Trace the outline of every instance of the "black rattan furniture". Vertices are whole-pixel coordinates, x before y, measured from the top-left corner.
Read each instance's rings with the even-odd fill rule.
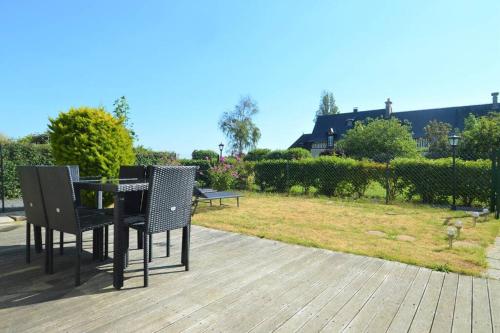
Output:
[[[182,250],[181,261],[187,271],[189,268],[189,253],[190,229],[192,202],[192,195],[197,167],[183,166],[155,166],[148,168],[149,178],[149,186],[145,216],[144,221],[133,221],[128,225],[132,228],[142,231],[144,247],[144,287],[148,286],[148,263],[150,260],[148,253],[150,248],[148,245],[148,235],[183,228],[182,241]]]
[[[75,192],[78,198],[80,190],[99,191],[113,193],[114,197],[113,220],[114,227],[113,230],[114,234],[113,251],[113,286],[117,289],[123,288],[123,275],[125,260],[125,249],[124,245],[127,226],[123,223],[125,194],[131,192],[142,192],[148,190],[149,184],[145,179],[80,179],[80,181],[74,183]]]
[[[21,191],[27,219],[26,228],[26,262],[30,263],[31,231],[31,225],[40,228],[42,227],[47,228],[48,224],[44,206],[43,197],[38,174],[36,166],[21,166],[17,168],[19,176]],[[49,254],[46,250],[45,261],[45,270],[47,273],[49,268],[48,266]],[[48,237],[50,233],[46,232],[46,244],[49,243]],[[40,232],[40,239],[41,237],[41,230]]]
[[[88,210],[77,208],[74,198],[74,192],[69,167],[65,166],[57,167],[40,167],[38,171],[49,226],[48,233],[49,242],[47,244],[49,251],[49,272],[53,272],[52,230],[55,230],[76,235],[76,265],[75,284],[80,285],[80,267],[82,247],[82,232],[101,228],[112,223],[111,217],[93,210]]]

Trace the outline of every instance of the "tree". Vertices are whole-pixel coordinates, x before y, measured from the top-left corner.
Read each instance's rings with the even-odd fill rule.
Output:
[[[434,158],[440,158],[447,157],[451,156],[451,148],[449,144],[448,139],[452,127],[449,123],[442,122],[435,120],[431,120],[424,128],[425,134],[424,138],[428,141],[429,145],[428,151],[425,157]]]
[[[0,134],[0,144],[6,144],[12,141],[11,140],[8,136],[7,136],[1,133]]]
[[[372,159],[376,161],[385,162],[397,157],[416,157],[418,154],[416,143],[412,138],[411,127],[408,123],[403,123],[395,118],[387,119],[379,118],[373,120],[371,119],[364,122],[356,122],[354,128],[349,130],[345,135],[338,143],[339,148],[343,150],[347,156],[353,157],[358,159],[367,158]]]
[[[257,143],[261,137],[261,133],[258,127],[254,123],[252,119],[259,111],[256,102],[252,100],[250,96],[246,96],[241,98],[238,104],[236,104],[233,111],[224,112],[219,122],[219,127],[228,139],[229,145],[232,152],[241,155],[247,148],[255,148]]]
[[[500,112],[490,112],[487,116],[477,117],[471,114],[464,120],[464,129],[461,135],[461,139],[459,147],[459,155],[464,159],[486,159],[490,158],[493,151],[500,149]]]
[[[315,117],[314,121],[316,121],[317,117],[323,115],[330,115],[339,113],[339,110],[336,104],[336,102],[332,92],[325,91],[322,92],[319,108],[316,113],[316,117]]]
[[[133,129],[133,125],[130,120],[130,107],[127,100],[125,96],[121,96],[121,97],[115,100],[113,104],[114,108],[113,113],[116,118],[121,120],[126,129],[130,132],[132,138],[136,140],[138,139],[137,135]]]

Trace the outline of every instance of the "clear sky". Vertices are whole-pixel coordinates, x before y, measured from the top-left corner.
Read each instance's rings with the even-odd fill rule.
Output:
[[[46,130],[48,119],[74,105],[104,106],[110,111],[117,96],[125,95],[131,107],[132,119],[141,145],[161,150],[173,150],[185,157],[194,149],[207,148],[217,150],[217,144],[225,139],[217,126],[220,115],[234,106],[242,95],[251,95],[258,103],[261,113],[254,119],[263,132],[259,147],[286,148],[301,134],[311,132],[321,91],[325,89],[333,91],[341,112],[350,112],[355,105],[361,110],[383,108],[386,97],[393,99],[393,111],[434,107],[489,103],[491,92],[500,90],[500,1],[438,1],[333,1],[252,0],[244,1],[65,1],[17,1],[0,0],[0,132],[13,137]]]

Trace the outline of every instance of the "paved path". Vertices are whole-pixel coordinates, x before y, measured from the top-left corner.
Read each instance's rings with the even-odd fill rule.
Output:
[[[0,226],[0,332],[200,332],[204,331],[227,332],[336,332],[340,331],[363,332],[500,332],[500,281],[438,272],[401,263],[286,244],[279,242],[193,226],[191,271],[186,272],[178,265],[180,257],[180,232],[173,232],[172,258],[165,258],[164,235],[156,235],[149,288],[142,288],[141,251],[135,249],[135,234],[131,234],[131,263],[126,272],[125,288],[119,292],[112,289],[111,262],[97,263],[91,261],[89,233],[86,233],[82,277],[83,285],[77,288],[73,287],[73,264],[74,244],[69,236],[65,256],[55,256],[55,275],[46,275],[42,273],[43,254],[32,255],[35,261],[28,265],[24,263],[24,228],[21,222]]]
[[[488,276],[495,279],[500,280],[500,237],[497,237],[493,246],[492,245],[488,251],[487,258],[489,267],[487,273]]]

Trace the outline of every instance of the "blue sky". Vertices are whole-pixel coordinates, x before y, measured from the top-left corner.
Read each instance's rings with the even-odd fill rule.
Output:
[[[301,134],[312,130],[314,113],[318,106],[321,91],[325,89],[333,91],[341,111],[348,112],[356,105],[360,110],[382,108],[387,97],[392,98],[394,111],[432,107],[489,103],[491,92],[500,90],[500,1],[290,1],[20,1],[0,1],[0,132],[15,137],[45,130],[49,119],[75,105],[104,106],[110,111],[115,98],[125,94],[131,107],[132,119],[141,144],[155,149],[173,150],[187,157],[194,148],[215,148],[224,138],[217,126],[220,115],[234,106],[242,95],[251,95],[258,103],[261,112],[254,120],[263,132],[259,147],[286,148]]]

